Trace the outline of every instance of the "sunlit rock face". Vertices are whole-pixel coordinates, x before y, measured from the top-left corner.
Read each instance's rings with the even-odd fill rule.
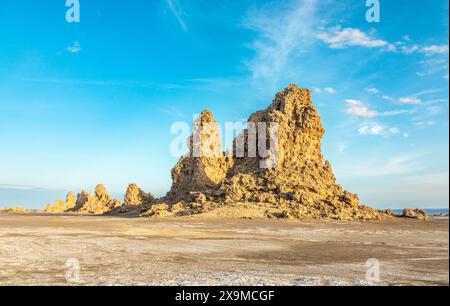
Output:
[[[262,211],[265,216],[278,218],[359,220],[378,219],[386,215],[371,208],[360,206],[358,196],[347,191],[337,184],[331,165],[322,155],[321,142],[325,132],[319,115],[312,102],[311,91],[292,84],[277,94],[271,105],[266,109],[252,114],[248,121],[248,126],[258,126],[262,123],[266,130],[244,130],[241,138],[234,141],[233,156],[228,158],[222,152],[220,135],[217,131],[217,124],[210,112],[204,111],[194,126],[194,131],[199,131],[197,139],[193,136],[188,140],[190,151],[189,155],[181,158],[172,171],[173,185],[165,200],[169,204],[178,203],[177,213],[181,214],[179,205],[183,205],[186,214],[207,212],[218,207],[234,207],[239,204],[252,205]],[[214,152],[213,157],[205,156],[197,157],[193,152],[196,145],[200,151]],[[257,146],[256,155],[252,153],[259,142],[267,145],[262,147]],[[265,147],[271,148],[266,152],[262,152]]]

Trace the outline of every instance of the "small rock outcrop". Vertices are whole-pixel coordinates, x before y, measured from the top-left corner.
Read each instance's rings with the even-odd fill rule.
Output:
[[[388,209],[383,212],[388,216],[393,217],[395,215],[393,210],[392,209]]]
[[[419,220],[423,220],[424,221],[429,220],[429,217],[425,211],[421,209],[416,209],[414,210],[412,209],[407,208],[403,210],[401,217],[406,218]]]
[[[137,184],[130,184],[127,189],[124,199],[124,206],[131,207],[141,206],[144,205],[149,204],[155,201],[155,197],[153,194],[144,192]]]
[[[248,121],[249,128],[235,139],[232,158],[226,157],[222,151],[220,135],[216,131],[214,118],[210,112],[204,111],[195,124],[194,131],[199,131],[196,143],[192,136],[188,141],[190,149],[189,155],[182,158],[172,171],[173,187],[164,200],[170,211],[173,204],[183,205],[185,211],[178,211],[177,214],[194,214],[207,212],[219,208],[228,208],[238,211],[248,207],[259,210],[268,218],[362,220],[381,219],[385,214],[360,204],[358,196],[345,190],[337,183],[330,163],[324,160],[321,150],[321,140],[325,133],[318,113],[312,102],[311,91],[292,84],[284,90],[278,93],[270,106],[265,110],[259,111],[251,115]],[[205,155],[198,157],[192,154],[195,143],[199,146],[201,153],[203,148],[216,153],[213,157]],[[161,211],[166,206],[159,206],[157,215],[164,215]],[[262,125],[263,129],[250,128]]]
[[[49,205],[45,208],[44,212],[49,213],[64,213],[69,211],[75,208],[76,204],[75,195],[71,192],[69,192],[66,197],[66,200],[58,200],[54,203]]]

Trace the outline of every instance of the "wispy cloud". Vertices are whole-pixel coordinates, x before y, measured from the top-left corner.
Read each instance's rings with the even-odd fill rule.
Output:
[[[380,91],[376,88],[372,88],[374,87],[370,88],[367,88],[366,91],[371,94],[378,94],[379,92]]]
[[[289,67],[288,64],[291,54],[304,52],[306,47],[312,40],[317,21],[316,12],[318,0],[298,0],[290,3],[282,9],[271,7],[264,7],[258,10],[254,9],[250,11],[243,24],[248,29],[252,30],[256,33],[256,37],[250,46],[256,53],[254,59],[246,63],[252,74],[253,80],[267,83],[276,84],[280,79],[282,75],[286,75]]]
[[[79,42],[77,41],[73,41],[71,45],[66,48],[66,51],[70,53],[79,53],[81,50],[81,46]]]
[[[350,115],[360,117],[366,118],[383,117],[387,117],[400,115],[414,112],[414,110],[395,110],[379,112],[371,109],[366,104],[359,100],[351,99],[346,99],[345,102],[347,106],[345,112]]]
[[[417,105],[422,103],[422,100],[420,98],[414,97],[402,97],[398,99],[398,103],[403,104]]]
[[[343,177],[377,177],[404,176],[402,175],[417,173],[425,169],[425,165],[423,163],[424,157],[429,154],[415,152],[417,153],[407,153],[398,155],[388,158],[383,158],[371,159],[365,158],[359,162],[357,161],[350,165],[346,165],[346,169],[339,170]]]
[[[369,48],[376,48],[387,47],[391,48],[390,44],[386,40],[377,39],[366,33],[358,29],[354,28],[342,28],[339,26],[327,29],[316,34],[316,38],[328,44],[330,48],[338,49],[345,48],[353,46],[357,46]]]
[[[403,135],[401,136],[406,137],[410,136],[406,133],[402,133],[399,128],[395,127],[391,127],[377,123],[373,123],[371,124],[367,124],[362,126],[358,129],[358,133],[361,135],[367,135],[380,136],[387,137],[393,135]]]
[[[350,99],[345,100],[345,102],[347,104],[347,108],[345,112],[348,114],[360,117],[371,118],[375,117],[378,113],[376,111],[370,110],[368,106],[367,106],[362,102],[358,100]]]
[[[390,96],[386,95],[382,96],[383,99],[394,103],[408,105],[419,105],[423,103],[423,101],[420,97],[440,92],[443,89],[427,89],[410,95],[398,98],[394,98]]]
[[[327,87],[323,88],[317,87],[318,88],[314,88],[314,92],[318,93],[319,94],[323,93],[330,94],[336,94],[336,90],[332,87]]]
[[[189,29],[188,28],[183,18],[184,13],[183,12],[181,5],[178,0],[165,0],[167,5],[169,9],[177,20],[181,27],[183,31],[187,31]]]
[[[447,45],[429,45],[431,46],[426,46],[421,48],[421,51],[427,55],[430,56],[436,54],[446,54],[448,55],[449,50],[449,46]]]

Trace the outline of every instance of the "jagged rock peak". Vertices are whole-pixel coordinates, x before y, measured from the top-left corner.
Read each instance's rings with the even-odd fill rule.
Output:
[[[202,192],[217,187],[224,179],[229,168],[231,160],[225,156],[223,151],[219,125],[214,118],[211,112],[204,110],[194,122],[193,133],[188,139],[189,154],[181,158],[172,170],[172,187],[164,199],[170,203],[175,203],[181,200],[192,197],[191,193]]]
[[[124,205],[133,207],[152,203],[155,199],[154,195],[153,194],[144,192],[137,184],[133,183],[131,185],[130,183],[125,194],[124,201]]]

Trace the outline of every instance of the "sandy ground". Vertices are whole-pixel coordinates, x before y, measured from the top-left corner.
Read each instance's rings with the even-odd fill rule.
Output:
[[[36,216],[0,214],[0,285],[366,285],[367,259],[374,258],[380,262],[380,285],[449,285],[449,231],[448,217],[431,222],[411,221],[407,220],[358,223],[354,222],[308,222],[304,223],[263,220],[171,219],[160,220],[83,216]]]

